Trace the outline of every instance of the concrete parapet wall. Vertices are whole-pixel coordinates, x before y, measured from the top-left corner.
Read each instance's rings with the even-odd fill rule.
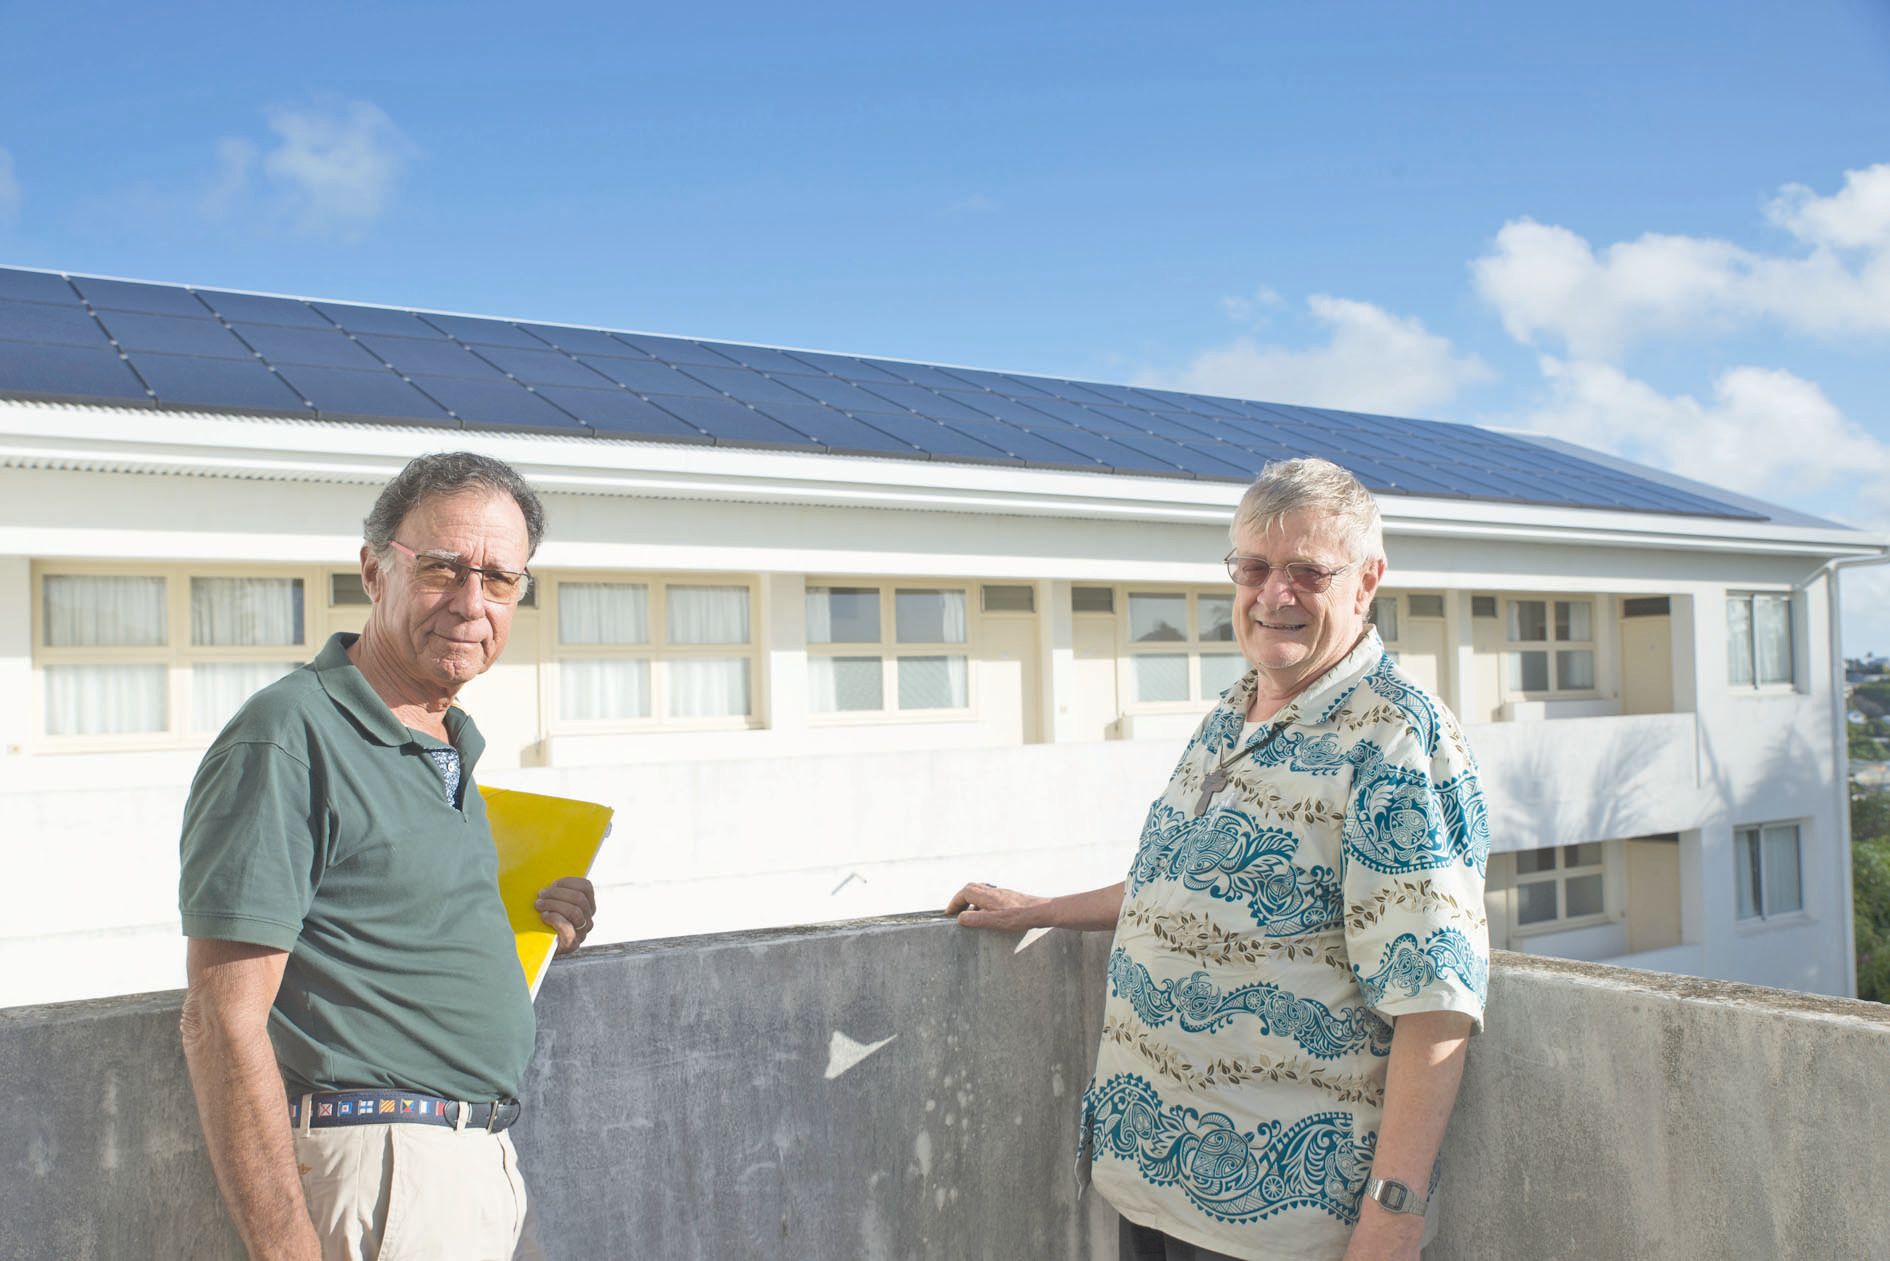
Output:
[[[1093,1196],[1079,1204],[1071,1175],[1073,1119],[1099,1026],[1108,938],[1052,933],[1017,951],[1018,938],[968,933],[932,916],[600,947],[556,966],[540,998],[540,1037],[517,1133],[534,1202],[522,1257],[656,1256],[701,1261],[1113,1257],[1113,1220]],[[1473,1044],[1464,1093],[1447,1142],[1439,1237],[1426,1260],[1880,1256],[1890,1235],[1890,1144],[1890,1008],[1511,955],[1498,956],[1488,1031]],[[175,1031],[180,995],[169,993],[0,1012],[0,1103],[9,1124],[0,1149],[0,1258],[225,1258],[239,1255],[202,1149]]]

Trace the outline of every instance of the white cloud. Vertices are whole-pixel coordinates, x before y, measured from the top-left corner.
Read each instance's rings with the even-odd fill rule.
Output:
[[[1741,366],[1726,371],[1715,380],[1711,397],[1703,401],[1688,395],[1667,396],[1611,365],[1590,361],[1568,362],[1544,356],[1539,363],[1549,389],[1546,401],[1519,421],[1520,426],[1774,502],[1799,502],[1890,474],[1890,447],[1844,416],[1815,383],[1783,370]]]
[[[18,219],[22,202],[22,193],[11,154],[5,148],[0,148],[0,224],[12,223]]]
[[[1145,375],[1138,383],[1190,391],[1350,409],[1405,413],[1420,412],[1449,401],[1464,387],[1491,378],[1489,370],[1478,357],[1457,355],[1448,339],[1428,331],[1418,319],[1394,315],[1371,303],[1314,294],[1307,303],[1313,316],[1332,331],[1326,344],[1301,350],[1261,343],[1245,335],[1224,346],[1201,351],[1179,374]]]
[[[286,219],[296,230],[311,235],[356,238],[389,208],[401,177],[418,151],[381,108],[367,101],[324,102],[304,109],[276,109],[268,112],[268,126],[275,139],[264,146],[240,137],[227,137],[218,143],[218,170],[199,198],[200,210],[214,221],[246,214],[267,214]]]
[[[1490,252],[1470,264],[1476,288],[1498,311],[1510,336],[1528,345],[1544,338],[1557,340],[1577,359],[1613,359],[1631,342],[1650,335],[1722,332],[1756,320],[1772,320],[1799,331],[1822,335],[1874,334],[1890,331],[1890,163],[1847,173],[1843,189],[1825,198],[1798,184],[1785,187],[1767,209],[1771,221],[1791,234],[1802,252],[1768,256],[1716,239],[1651,233],[1598,250],[1572,230],[1523,218],[1503,226]]]
[[[1251,296],[1230,296],[1221,299],[1222,310],[1229,319],[1241,323],[1250,323],[1265,309],[1281,305],[1282,300],[1279,294],[1270,287],[1262,286]]]
[[[947,207],[948,212],[958,214],[992,213],[999,209],[999,203],[991,197],[981,192],[976,192],[951,202]]]

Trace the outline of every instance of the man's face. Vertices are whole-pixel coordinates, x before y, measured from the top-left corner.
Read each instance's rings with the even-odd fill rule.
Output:
[[[374,602],[368,622],[377,641],[386,646],[409,678],[424,688],[451,694],[490,667],[503,651],[516,605],[487,601],[482,580],[470,577],[449,591],[423,591],[414,583],[415,561],[393,548],[383,560],[365,546],[362,551],[363,583]],[[511,496],[471,491],[429,497],[407,512],[393,538],[419,554],[449,555],[475,567],[521,571],[527,566],[530,536],[522,513]]]
[[[1234,605],[1236,638],[1246,659],[1279,687],[1308,682],[1341,660],[1363,633],[1366,614],[1385,565],[1382,560],[1356,564],[1343,532],[1329,516],[1309,509],[1288,514],[1279,525],[1263,534],[1243,531],[1237,538],[1236,549],[1241,555],[1265,559],[1274,567],[1262,587],[1235,587]],[[1293,586],[1283,566],[1296,562],[1311,563],[1333,572],[1349,565],[1321,594],[1302,591]]]

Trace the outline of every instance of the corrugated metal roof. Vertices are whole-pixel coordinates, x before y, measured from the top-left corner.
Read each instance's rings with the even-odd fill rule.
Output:
[[[848,355],[0,268],[0,396],[303,418],[795,450],[1242,482],[1270,460],[1315,454],[1343,464],[1375,492],[1742,519],[1768,518],[1752,501],[1642,475],[1631,465],[1472,426]]]

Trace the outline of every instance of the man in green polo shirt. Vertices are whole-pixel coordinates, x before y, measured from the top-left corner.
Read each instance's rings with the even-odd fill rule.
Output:
[[[194,780],[182,830],[181,917],[188,944],[189,989],[182,1024],[187,1061],[219,1188],[252,1257],[511,1258],[523,1221],[525,1197],[507,1127],[535,1037],[532,1007],[496,882],[496,853],[472,771],[485,742],[453,696],[499,658],[544,525],[540,501],[513,469],[482,456],[456,453],[417,458],[385,488],[365,524],[361,579],[373,605],[361,636],[334,635],[313,662],[255,694],[211,745]],[[572,876],[542,891],[538,910],[568,952],[589,933],[595,906],[589,882]]]

